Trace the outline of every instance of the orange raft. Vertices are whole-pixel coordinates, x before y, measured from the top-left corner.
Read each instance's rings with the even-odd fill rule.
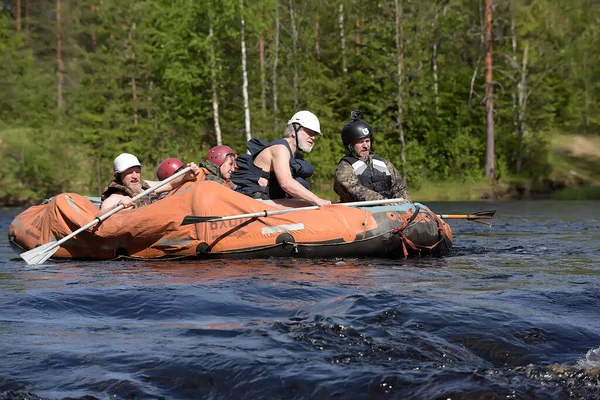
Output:
[[[184,216],[228,216],[276,210],[279,209],[235,192],[210,180],[185,184],[162,199],[148,206],[131,210],[123,210],[65,242],[54,255],[53,259],[113,259],[123,257],[147,259],[232,257],[237,258],[264,257],[288,257],[311,258],[338,257],[404,257],[416,255],[441,255],[451,250],[453,233],[448,225],[424,206],[406,205],[366,208],[355,208],[339,205],[325,206],[315,210],[294,211],[278,215],[181,225]],[[8,233],[10,243],[19,251],[26,251],[43,244],[63,238],[94,219],[99,209],[89,200],[79,194],[65,193],[57,196],[45,204],[31,207],[20,214],[12,221]]]

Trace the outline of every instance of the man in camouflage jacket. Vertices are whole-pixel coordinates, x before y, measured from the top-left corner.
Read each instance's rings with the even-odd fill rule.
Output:
[[[392,163],[375,154],[371,153],[371,149],[373,134],[369,124],[360,119],[360,111],[355,110],[351,113],[353,120],[347,123],[342,129],[342,141],[349,153],[339,161],[335,175],[334,190],[340,197],[340,202],[348,202],[399,198],[403,198],[405,202],[412,202],[406,184]]]

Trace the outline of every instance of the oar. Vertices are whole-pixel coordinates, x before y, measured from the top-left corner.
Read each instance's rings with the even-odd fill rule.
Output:
[[[471,214],[463,215],[465,214],[438,214],[438,217],[445,219],[464,219],[468,220],[472,222],[482,224],[491,227],[492,225],[492,219],[495,214],[496,210],[491,210],[489,211],[482,211]]]
[[[185,225],[197,223],[223,221],[238,219],[264,217],[283,214],[298,211],[315,210],[319,208],[319,206],[308,206],[306,207],[295,208],[267,211],[266,210],[259,212],[228,216],[185,216],[181,224],[181,225]],[[397,198],[393,199],[388,199],[365,201],[342,203],[337,203],[332,205],[340,205],[352,207],[361,206],[369,206],[393,203],[400,203],[404,202],[404,198]]]
[[[61,244],[69,240],[78,234],[94,226],[124,208],[124,205],[120,205],[105,214],[96,218],[84,226],[78,229],[74,232],[59,240],[54,242],[50,242],[23,253],[19,255],[29,265],[38,264],[42,264],[52,256],[57,251]],[[186,167],[170,177],[160,182],[132,198],[133,202],[153,192],[166,184],[190,171],[191,167]]]

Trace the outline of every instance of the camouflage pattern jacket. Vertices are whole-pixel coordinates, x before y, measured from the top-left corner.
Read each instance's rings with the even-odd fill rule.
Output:
[[[334,190],[340,197],[340,202],[347,202],[377,200],[389,198],[402,198],[407,202],[413,202],[407,190],[406,184],[395,167],[387,160],[381,158],[389,171],[391,179],[390,187],[385,196],[362,184],[359,179],[352,164],[343,159],[339,162],[335,173],[334,184]],[[368,168],[373,169],[373,159],[374,155],[370,154],[369,156],[358,159],[364,162]]]

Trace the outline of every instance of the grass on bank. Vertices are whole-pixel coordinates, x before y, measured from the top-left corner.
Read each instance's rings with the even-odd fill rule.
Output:
[[[447,180],[440,182],[426,182],[419,189],[411,188],[409,181],[409,192],[413,200],[421,202],[436,201],[472,201],[495,200],[531,199],[548,198],[559,200],[600,200],[600,135],[577,135],[561,133],[553,133],[549,143],[549,165],[550,171],[548,177],[540,182],[533,182],[524,178],[510,177],[501,182],[491,183],[484,179],[479,182],[466,183],[459,180]],[[321,197],[334,200],[338,196],[333,192],[332,183],[318,183],[313,186],[313,190]]]

